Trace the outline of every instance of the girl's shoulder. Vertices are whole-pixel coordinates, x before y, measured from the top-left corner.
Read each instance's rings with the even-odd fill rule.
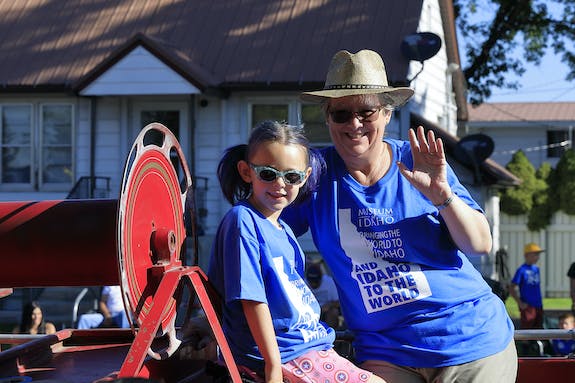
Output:
[[[225,230],[230,229],[237,229],[251,231],[255,231],[257,226],[260,226],[265,219],[261,214],[246,201],[240,201],[226,212],[219,226]]]
[[[230,209],[226,214],[226,216],[234,217],[234,219],[238,220],[242,220],[256,216],[260,215],[258,211],[247,201],[240,201]]]

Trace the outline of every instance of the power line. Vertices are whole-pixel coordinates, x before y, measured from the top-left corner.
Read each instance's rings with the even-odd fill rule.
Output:
[[[570,148],[572,143],[568,140],[566,140],[561,142],[557,143],[539,146],[533,147],[523,148],[511,150],[501,151],[494,152],[494,154],[513,154],[520,150],[526,152],[536,151],[550,149],[548,148],[563,147]]]

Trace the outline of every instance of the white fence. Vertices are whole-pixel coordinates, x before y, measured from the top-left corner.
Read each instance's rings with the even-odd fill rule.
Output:
[[[569,216],[561,212],[553,216],[551,223],[545,230],[534,232],[528,230],[526,224],[527,220],[526,216],[510,216],[501,212],[500,219],[500,245],[507,250],[507,265],[511,279],[515,271],[524,261],[523,250],[524,245],[529,242],[535,242],[545,250],[538,263],[541,273],[541,286],[544,297],[569,297],[569,279],[566,274],[572,262],[575,262],[575,216]]]

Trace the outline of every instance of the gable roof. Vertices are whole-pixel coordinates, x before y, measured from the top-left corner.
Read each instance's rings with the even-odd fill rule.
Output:
[[[25,1],[0,0],[0,13],[4,19],[0,26],[0,86],[4,92],[67,90],[79,90],[137,45],[144,46],[173,69],[200,89],[216,86],[227,88],[284,89],[301,89],[322,87],[325,76],[325,71],[333,54],[340,49],[355,51],[366,48],[378,51],[387,63],[389,81],[393,84],[404,84],[409,62],[401,55],[400,44],[405,35],[417,32],[423,0],[357,0],[249,0],[239,1],[217,0],[131,0],[109,1],[77,0],[72,4],[62,1],[29,0]]]
[[[483,103],[476,107],[470,105],[468,108],[469,114],[469,123],[480,122],[539,122],[543,121],[547,122],[556,121],[575,121],[575,102],[525,102],[523,103]]]

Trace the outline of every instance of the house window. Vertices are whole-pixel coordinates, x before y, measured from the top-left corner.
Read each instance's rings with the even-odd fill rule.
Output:
[[[306,135],[312,144],[317,147],[322,147],[327,145],[331,142],[328,130],[325,123],[325,117],[320,106],[313,104],[285,103],[287,104],[252,104],[251,109],[251,114],[252,128],[262,121],[267,120],[285,121],[293,125],[303,124]]]
[[[273,120],[283,122],[289,122],[288,116],[289,110],[289,106],[286,104],[252,104],[252,129],[260,123],[266,120]]]
[[[0,131],[1,129],[1,165],[0,169],[1,173],[0,178],[2,184],[10,184],[21,185],[30,184],[32,181],[32,109],[31,105],[5,105],[0,107],[1,113]]]
[[[305,128],[306,135],[312,144],[317,147],[322,147],[330,145],[331,141],[328,127],[327,127],[324,113],[320,105],[311,104],[305,105],[301,105],[301,118]]]
[[[43,104],[39,105],[23,104],[5,104],[0,106],[0,148],[1,152],[0,161],[0,187],[6,191],[32,190],[45,191],[54,191],[67,190],[71,187],[74,177],[72,162],[73,146],[73,107],[69,104]]]
[[[547,133],[547,157],[552,158],[560,158],[566,150],[573,147],[573,142],[567,130],[548,130]]]

